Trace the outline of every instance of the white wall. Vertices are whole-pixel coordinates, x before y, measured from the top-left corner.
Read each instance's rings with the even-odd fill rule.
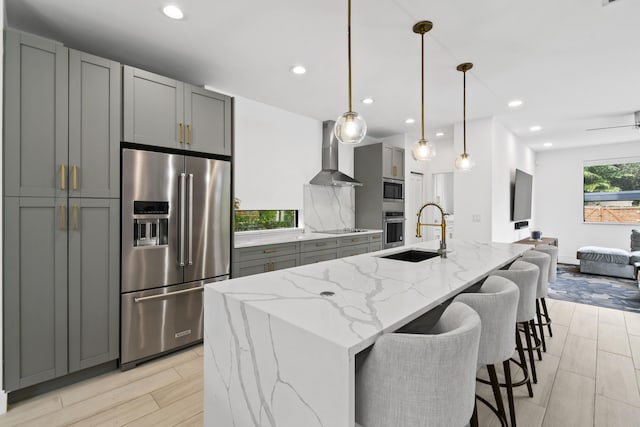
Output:
[[[322,122],[248,99],[236,96],[234,113],[235,125],[235,167],[234,174],[235,194],[241,201],[240,209],[303,209],[303,185],[307,183],[321,170]],[[340,144],[339,153],[339,170],[353,177],[353,147]]]
[[[558,150],[537,153],[536,166],[534,178],[534,192],[536,227],[540,229],[544,236],[551,236],[559,238],[559,261],[567,263],[577,263],[576,252],[580,246],[591,245],[629,249],[631,229],[640,227],[636,225],[583,223],[583,161],[640,156],[640,143],[634,142]]]
[[[514,134],[498,121],[494,119],[492,185],[492,241],[503,242],[513,242],[529,236],[531,227],[535,227],[535,202],[532,208],[532,217],[529,228],[515,230],[514,224],[511,220],[511,185],[514,181],[516,168],[534,176],[533,181],[534,192],[537,178],[535,171],[535,153],[526,145],[518,142]]]

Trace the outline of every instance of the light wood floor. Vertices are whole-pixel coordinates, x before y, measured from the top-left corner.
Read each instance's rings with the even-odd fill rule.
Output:
[[[536,363],[538,371],[538,384],[533,386],[535,398],[528,398],[525,387],[515,388],[518,426],[640,426],[640,314],[612,310],[548,299],[549,310],[553,321],[553,338],[547,338],[547,353],[543,353],[543,361]],[[120,426],[200,426],[203,422],[202,408],[203,386],[202,346],[197,346],[124,372],[116,371],[10,406],[8,413],[0,417],[0,426],[95,426],[99,425]],[[499,426],[498,420],[483,406],[479,405],[480,426]],[[478,393],[492,399],[490,387],[478,383]]]

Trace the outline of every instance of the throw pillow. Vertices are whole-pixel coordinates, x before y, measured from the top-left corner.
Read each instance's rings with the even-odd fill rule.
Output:
[[[640,231],[633,229],[631,233],[631,251],[636,251],[640,250]]]

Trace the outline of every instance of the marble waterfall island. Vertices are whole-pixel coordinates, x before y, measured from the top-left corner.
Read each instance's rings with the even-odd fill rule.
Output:
[[[439,243],[435,241],[235,279],[205,286],[204,348],[205,380],[205,426],[352,427],[355,421],[355,355],[374,343],[382,333],[392,332],[442,303],[488,275],[492,270],[504,267],[532,247],[528,245],[458,241],[449,242],[448,258],[439,257],[415,263],[382,258],[380,256],[410,249],[436,250]]]

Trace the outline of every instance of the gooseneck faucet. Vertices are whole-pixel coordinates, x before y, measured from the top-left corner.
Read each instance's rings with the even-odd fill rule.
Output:
[[[421,226],[430,226],[441,227],[441,235],[440,248],[438,251],[444,259],[446,256],[446,222],[445,217],[446,215],[442,207],[438,204],[434,202],[428,202],[421,207],[417,214],[416,238],[421,238]],[[440,210],[441,216],[441,224],[433,223],[421,223],[420,219],[422,212],[427,206],[433,206]]]

